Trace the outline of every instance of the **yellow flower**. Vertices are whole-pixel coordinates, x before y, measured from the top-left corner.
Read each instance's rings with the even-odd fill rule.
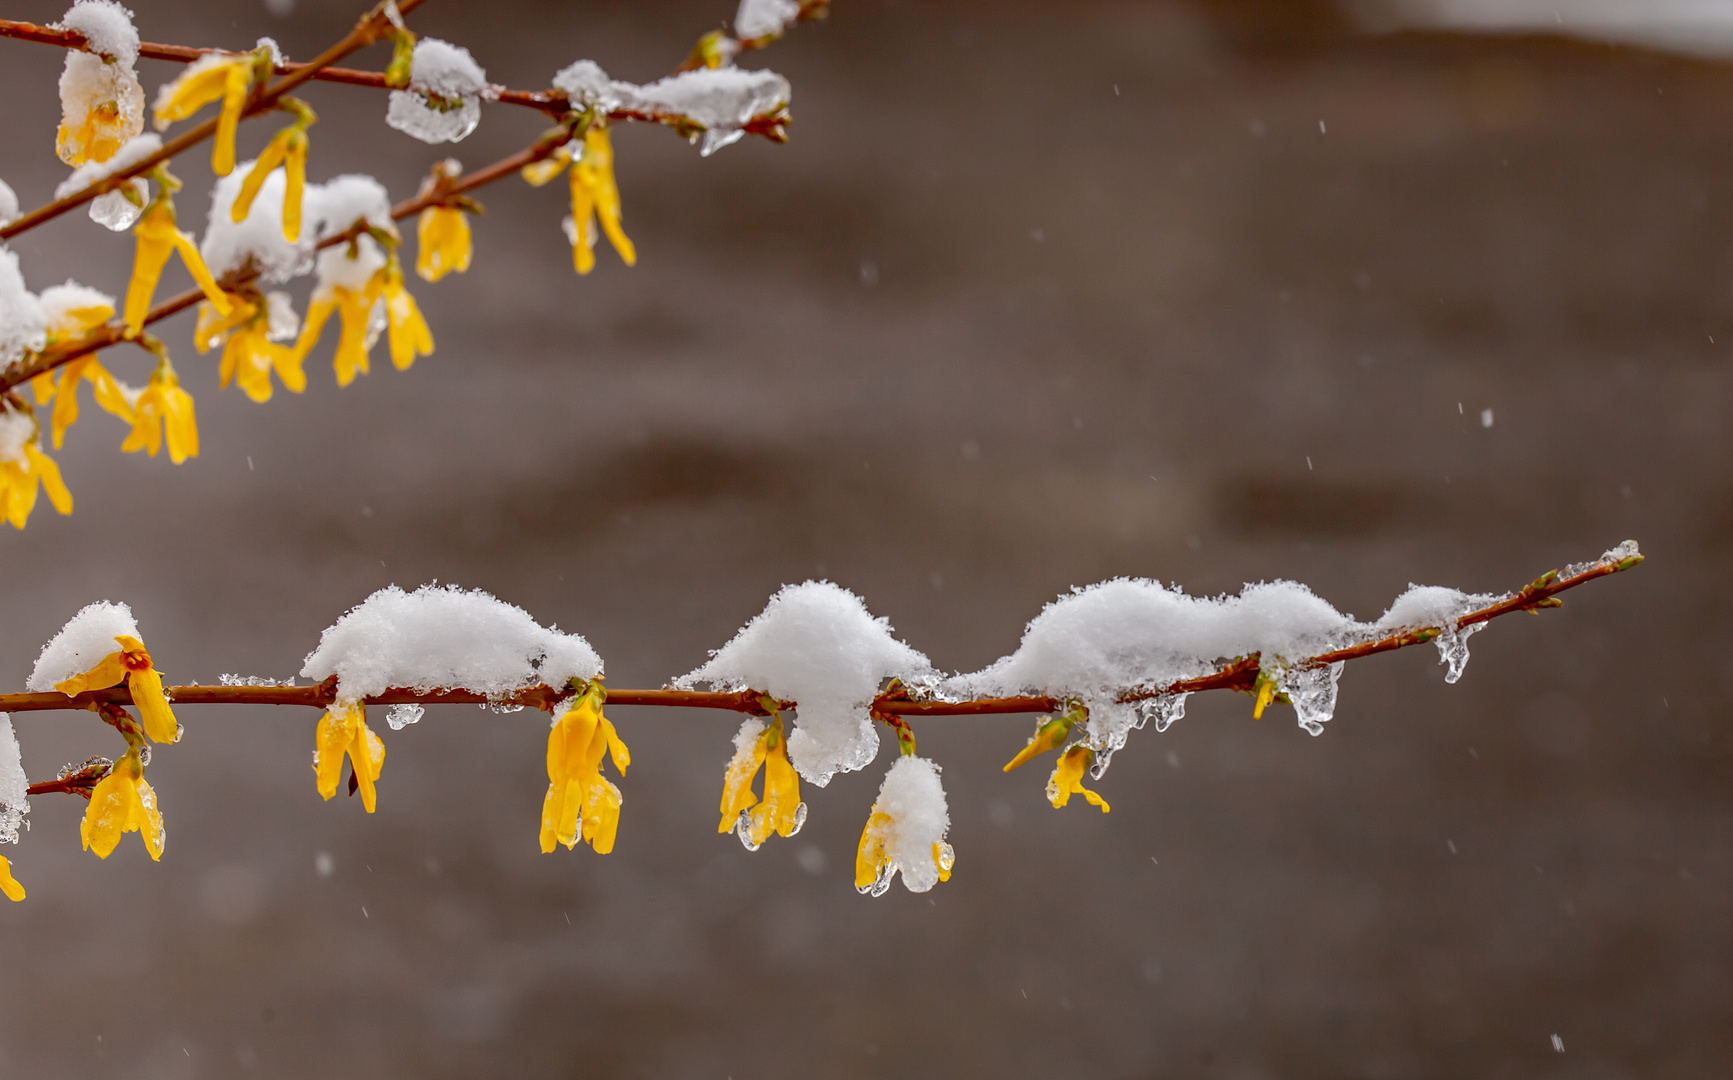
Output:
[[[126,682],[141,716],[145,732],[152,741],[159,743],[176,743],[181,736],[181,728],[169,705],[163,690],[160,672],[155,669],[150,655],[141,641],[129,635],[114,637],[120,649],[107,655],[88,671],[57,683],[55,689],[69,697],[89,691],[104,689]]]
[[[286,179],[282,217],[284,238],[292,244],[298,240],[301,228],[308,140],[303,126],[298,124],[277,133],[260,156],[243,182],[231,208],[231,221],[239,223],[245,220],[259,191],[269,174],[281,164],[285,169]]]
[[[465,213],[459,209],[441,206],[423,210],[417,222],[418,253],[416,267],[418,275],[430,282],[436,282],[451,271],[465,273],[471,264],[472,250],[471,230]]]
[[[135,262],[124,305],[125,323],[135,333],[141,331],[163,269],[171,254],[178,251],[187,268],[212,305],[225,315],[230,311],[229,301],[211,275],[190,235],[177,228],[173,204],[166,191],[161,191],[158,198],[146,208],[134,230],[137,240]]]
[[[318,791],[327,801],[335,796],[345,754],[349,755],[355,784],[360,792],[366,812],[374,813],[376,805],[376,783],[381,773],[385,752],[384,743],[367,727],[364,704],[354,703],[347,705],[335,705],[323,715],[317,726],[314,766]]]
[[[139,832],[153,860],[160,860],[163,848],[163,823],[153,790],[143,778],[143,768],[138,749],[134,747],[112,766],[107,776],[96,785],[80,831],[85,850],[94,850],[99,857],[107,859],[126,832]]]
[[[306,381],[300,359],[292,348],[269,340],[270,322],[266,301],[256,295],[231,294],[231,314],[224,316],[209,304],[201,303],[194,341],[199,353],[207,352],[218,343],[226,341],[219,368],[220,386],[226,389],[232,378],[254,402],[267,402],[272,396],[271,372],[275,369],[285,388],[295,393],[304,392]]]
[[[0,890],[6,897],[15,902],[24,900],[26,896],[25,888],[12,876],[9,860],[0,855]]]
[[[1258,670],[1258,682],[1253,693],[1258,700],[1251,707],[1251,719],[1263,719],[1263,711],[1269,707],[1277,692],[1274,674],[1267,673],[1261,666]]]
[[[20,459],[0,460],[0,502],[3,506],[5,519],[18,529],[23,529],[36,502],[39,484],[47,493],[56,510],[63,515],[72,513],[73,499],[63,481],[57,464],[39,448],[39,433],[34,432],[23,442]]]
[[[890,883],[889,871],[893,869],[893,861],[887,850],[886,835],[893,822],[891,816],[876,809],[876,804],[862,833],[857,852],[855,885],[858,891],[882,895]],[[948,843],[942,841],[932,844],[932,855],[939,883],[947,882],[951,876],[955,861],[954,849]]]
[[[604,755],[609,756],[623,777],[630,762],[629,752],[602,711],[606,693],[599,682],[592,682],[553,725],[547,745],[547,770],[550,782],[541,815],[540,846],[544,853],[553,851],[557,842],[571,849],[582,839],[598,854],[610,853],[615,841],[622,798],[619,789],[599,772]]]
[[[394,365],[400,370],[409,369],[418,355],[432,355],[434,344],[430,331],[413,297],[404,287],[400,263],[394,253],[382,272],[384,276],[382,288],[387,318],[389,351]]]
[[[106,411],[130,423],[135,422],[135,412],[120,384],[102,365],[95,354],[87,354],[61,366],[54,395],[54,406],[51,417],[51,432],[54,449],[61,449],[65,431],[77,420],[79,413],[76,391],[81,379],[92,383],[97,404]]]
[[[369,374],[369,344],[371,313],[382,286],[382,279],[376,274],[363,291],[358,291],[339,286],[331,286],[315,291],[311,298],[300,336],[293,350],[294,362],[298,368],[318,340],[323,327],[334,311],[341,316],[341,333],[334,358],[334,365],[338,386],[347,386],[358,374]]]
[[[1110,806],[1100,795],[1083,787],[1081,781],[1083,775],[1093,760],[1093,751],[1081,744],[1076,744],[1062,754],[1048,783],[1046,793],[1051,804],[1057,809],[1067,805],[1072,794],[1082,794],[1089,803],[1100,807],[1103,813],[1110,812]]]
[[[123,453],[146,449],[151,457],[156,456],[166,435],[170,458],[176,465],[198,455],[199,445],[193,397],[180,388],[176,374],[165,358],[153,373],[149,383],[134,402],[134,427],[121,446]]]
[[[238,122],[250,90],[255,69],[255,57],[250,54],[224,54],[212,53],[191,64],[174,80],[161,88],[154,109],[154,125],[158,131],[164,130],[173,122],[187,118],[209,103],[221,99],[222,103],[212,154],[212,169],[219,176],[227,176],[235,166],[235,139]]]
[[[525,166],[520,171],[525,180],[537,187],[549,182],[570,164],[571,217],[564,224],[573,249],[574,267],[580,275],[593,270],[597,220],[622,260],[629,266],[635,265],[635,247],[621,227],[621,202],[613,168],[613,153],[607,127],[595,122],[584,133],[581,154],[574,155],[569,143],[561,147],[548,159]]]
[[[568,234],[572,242],[575,269],[581,274],[587,274],[594,266],[595,227],[597,220],[626,266],[635,265],[635,248],[620,226],[621,201],[613,170],[613,154],[607,127],[593,124],[585,133],[583,155],[573,164],[569,175],[571,198],[571,225]]]
[[[1062,744],[1079,717],[1075,708],[1064,715],[1044,718],[1038,725],[1037,730],[1026,745],[1001,771],[1008,773],[1030,760]]]
[[[756,720],[747,720],[735,740],[736,752],[726,771],[720,810],[719,833],[736,832],[748,850],[755,850],[774,833],[786,838],[795,835],[804,824],[807,810],[800,797],[798,777],[788,759],[782,719],[778,712],[767,726]],[[763,799],[753,792],[751,786],[760,766],[764,768]]]

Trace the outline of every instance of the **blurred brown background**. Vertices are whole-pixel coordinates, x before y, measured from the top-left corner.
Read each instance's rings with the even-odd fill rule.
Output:
[[[1046,806],[1041,768],[1001,776],[1028,718],[925,722],[920,746],[945,767],[958,871],[930,895],[856,896],[851,858],[884,764],[808,792],[807,830],[750,855],[713,826],[734,717],[618,709],[634,758],[616,853],[536,851],[545,719],[452,708],[391,734],[378,814],[314,793],[311,712],[188,710],[188,737],[150,767],[168,822],[167,855],[154,866],[133,839],[105,864],[78,850],[79,800],[44,796],[13,862],[31,898],[0,910],[0,1074],[22,1077],[1487,1077],[1684,1078],[1717,1074],[1732,1050],[1729,731],[1716,690],[1733,676],[1723,609],[1733,517],[1727,429],[1733,343],[1733,67],[1631,48],[1540,37],[1368,34],[1324,3],[932,3],[838,0],[833,17],[755,58],[794,80],[793,143],[741,143],[707,160],[662,129],[618,133],[619,176],[640,266],[571,274],[559,189],[489,188],[471,273],[416,290],[439,342],[436,356],[337,391],[322,347],[306,393],[253,406],[190,349],[190,316],[165,329],[200,414],[204,454],[184,467],[116,452],[124,429],[89,406],[61,456],[78,511],[0,538],[11,582],[0,637],[0,686],[20,687],[42,642],[90,599],[127,599],[171,678],[293,674],[325,625],[379,585],[448,581],[485,588],[594,643],[615,686],[653,686],[698,664],[783,583],[823,575],[853,588],[941,667],[971,670],[1014,648],[1024,622],[1067,586],[1136,573],[1208,593],[1289,575],[1364,618],[1414,581],[1498,590],[1636,536],[1650,562],[1572,595],[1564,611],[1494,625],[1455,688],[1425,648],[1352,665],[1327,734],[1307,738],[1284,708],[1253,724],[1243,697],[1198,698],[1168,734],[1139,733],[1100,784],[1114,812]],[[730,3],[436,2],[414,15],[417,30],[468,45],[495,81],[535,88],[580,56],[636,81],[666,73]],[[285,17],[249,2],[133,0],[146,39],[244,48],[266,33],[304,60],[349,27],[352,2],[303,0]],[[400,198],[446,153],[386,129],[378,94],[315,85],[312,177],[372,171]],[[32,206],[65,174],[52,154],[57,50],[0,41],[8,134],[0,172]],[[120,292],[132,245],[75,215],[16,243],[35,289],[70,276]],[[17,722],[32,777],[119,744],[93,717],[36,713]],[[541,118],[497,106],[456,153],[473,169],[527,143]],[[203,227],[208,160],[183,159],[182,223]],[[51,22],[59,0],[19,0],[6,15]],[[110,365],[140,383],[147,359],[116,350]],[[256,152],[273,125],[248,126],[242,152]],[[149,94],[173,69],[144,64]]]

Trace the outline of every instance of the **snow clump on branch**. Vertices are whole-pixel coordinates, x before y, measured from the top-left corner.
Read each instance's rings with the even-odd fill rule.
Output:
[[[787,744],[793,765],[808,782],[824,788],[835,773],[861,770],[877,753],[878,737],[867,709],[885,680],[895,677],[914,685],[936,682],[936,674],[926,656],[893,637],[886,619],[873,617],[859,596],[826,580],[782,587],[761,612],[703,665],[674,682],[676,686],[689,689],[700,683],[729,691],[749,689],[797,703],[798,722]]]
[[[0,364],[10,364],[20,359],[25,352],[41,350],[46,343],[47,318],[38,298],[26,288],[17,253],[0,244]]]
[[[26,689],[33,692],[54,691],[56,684],[92,669],[106,656],[117,651],[116,636],[143,637],[128,604],[98,601],[81,608],[44,647],[26,684]]]
[[[466,592],[455,586],[424,586],[408,594],[395,585],[379,590],[324,631],[319,646],[307,658],[300,675],[316,682],[334,675],[338,678],[338,704],[353,703],[396,686],[424,691],[462,688],[497,699],[542,682],[559,689],[575,678],[589,681],[602,673],[603,661],[583,637],[540,626],[527,612],[479,590]]]
[[[690,70],[641,86],[609,78],[603,68],[591,61],[583,59],[556,73],[551,85],[565,93],[573,104],[603,112],[624,111],[642,114],[653,119],[678,119],[690,128],[692,141],[699,141],[704,157],[742,138],[745,126],[756,118],[775,113],[789,104],[793,93],[787,78],[768,70],[746,70],[732,67]]]
[[[461,141],[477,127],[480,117],[480,99],[490,94],[485,72],[465,48],[435,38],[422,38],[415,45],[408,88],[390,93],[386,120],[389,126],[430,144]]]
[[[29,812],[27,777],[22,766],[20,752],[9,714],[0,711],[0,843],[18,843],[20,828]]]

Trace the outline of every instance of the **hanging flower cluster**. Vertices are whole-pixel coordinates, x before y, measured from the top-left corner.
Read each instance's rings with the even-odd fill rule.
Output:
[[[645,86],[610,79],[590,60],[556,72],[551,91],[527,95],[494,87],[467,48],[413,34],[392,2],[374,8],[356,45],[383,38],[394,48],[382,80],[390,90],[387,124],[427,143],[458,142],[476,128],[485,101],[512,100],[557,114],[558,127],[525,154],[468,178],[456,159],[437,164],[416,197],[396,207],[371,177],[343,175],[319,184],[308,179],[312,109],[272,78],[287,69],[280,48],[268,38],[246,51],[205,50],[156,92],[147,134],[145,96],[135,68],[142,46],[130,12],[115,0],[76,0],[56,27],[36,28],[35,41],[58,30],[69,48],[60,82],[62,110],[54,152],[75,170],[55,192],[59,200],[87,199],[92,220],[135,236],[132,269],[121,303],[73,282],[34,295],[25,286],[15,253],[0,247],[0,422],[22,437],[0,441],[0,491],[7,521],[22,529],[40,488],[64,514],[72,500],[36,434],[34,407],[52,406],[48,439],[57,450],[79,415],[77,387],[90,383],[98,406],[130,425],[121,449],[156,454],[164,444],[177,465],[199,453],[194,404],[163,342],[144,332],[148,324],[189,303],[180,297],[153,307],[167,264],[178,258],[202,294],[193,344],[202,355],[220,347],[216,381],[263,403],[278,384],[296,394],[306,389],[304,366],[334,315],[339,326],[331,360],[339,387],[369,372],[372,350],[382,331],[393,366],[404,371],[435,349],[431,330],[406,282],[397,220],[417,214],[415,272],[429,283],[469,271],[474,256],[470,216],[483,210],[468,191],[516,171],[538,187],[566,172],[569,213],[561,224],[578,274],[591,273],[602,235],[629,267],[637,251],[624,230],[611,131],[616,122],[639,121],[668,125],[711,152],[749,132],[785,139],[789,83],[776,73],[734,68],[735,55],[773,40],[795,23],[824,13],[814,0],[744,0],[736,14],[742,39],[708,36],[704,62]],[[166,167],[174,147],[156,133],[212,115],[210,165],[218,180],[202,241],[180,227],[174,197],[181,185]],[[128,386],[97,358],[97,350],[125,341],[142,347],[156,359],[145,387]],[[237,136],[243,120],[275,114],[288,118],[254,161],[238,161]],[[287,293],[269,288],[311,273],[317,276],[302,321]],[[15,195],[0,181],[0,226],[18,216]],[[34,406],[5,390],[27,379],[33,385]]]

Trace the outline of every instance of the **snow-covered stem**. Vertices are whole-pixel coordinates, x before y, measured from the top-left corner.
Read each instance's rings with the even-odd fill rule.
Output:
[[[201,143],[217,132],[219,120],[213,117],[164,145],[160,150],[75,192],[24,215],[0,229],[0,240],[7,240],[81,206]],[[324,70],[357,51],[384,38],[392,27],[382,2],[364,15],[346,36],[312,61],[275,83],[257,92],[242,110],[242,118],[250,117],[272,110],[283,97]],[[403,0],[396,6],[399,13],[408,13],[425,0]]]
[[[1495,603],[1460,616],[1450,629],[1457,631],[1512,613],[1561,606],[1558,594],[1639,564],[1643,556],[1633,555],[1550,572]],[[999,697],[960,701],[912,700],[899,683],[879,696],[869,708],[902,734],[908,717],[1046,713],[1062,707],[1065,702],[1046,696]],[[167,698],[176,705],[241,704],[298,706],[325,709],[337,700],[337,681],[333,678],[311,686],[192,685],[164,687]],[[712,709],[766,716],[765,697],[752,689],[729,692],[607,688],[607,705]],[[550,712],[571,690],[538,685],[498,698],[463,689],[421,690],[394,688],[361,699],[366,704],[468,704],[532,707]],[[1157,688],[1128,689],[1118,699],[1128,703],[1166,695],[1226,689],[1252,692],[1258,679],[1259,657],[1254,655],[1239,658],[1210,674]],[[133,704],[129,689],[124,685],[71,697],[57,692],[0,694],[0,713],[81,709]],[[1446,628],[1436,627],[1411,630],[1297,661],[1296,668],[1321,667],[1433,641]],[[31,785],[30,794],[85,791],[73,777]],[[777,705],[783,712],[797,707],[797,702],[783,701]]]

